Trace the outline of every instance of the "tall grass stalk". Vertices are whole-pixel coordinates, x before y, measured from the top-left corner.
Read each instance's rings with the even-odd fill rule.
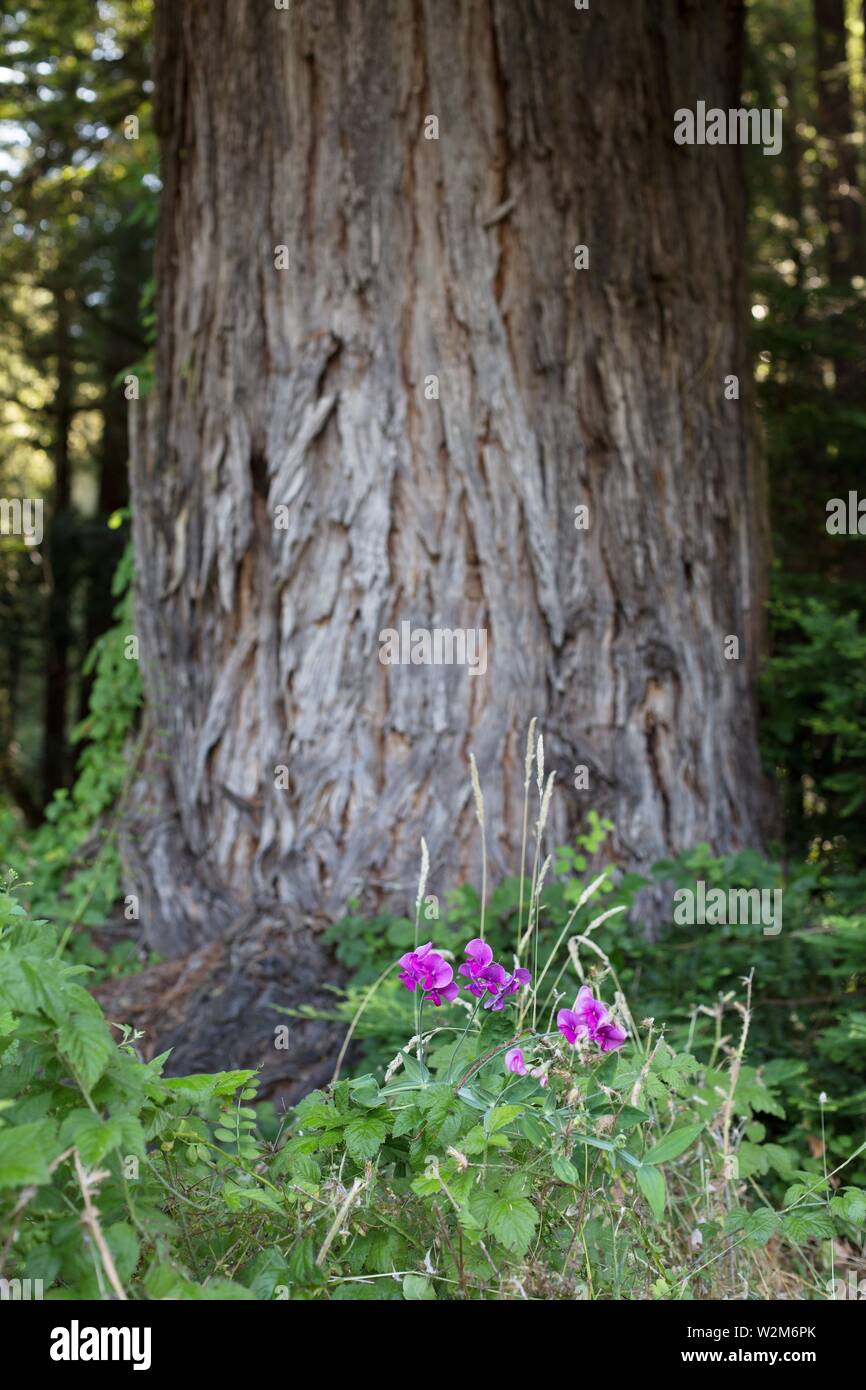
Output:
[[[525,875],[525,861],[528,820],[529,789],[534,758],[534,737],[537,720],[534,716],[530,722],[527,737],[524,768],[524,792],[520,865],[520,879],[518,925],[516,948],[516,955],[519,962],[523,923],[523,906]]]
[[[482,844],[482,879],[480,925],[480,940],[484,940],[486,898],[487,894],[487,862],[485,820],[483,797],[474,754],[470,754],[470,773],[476,816],[481,830]]]

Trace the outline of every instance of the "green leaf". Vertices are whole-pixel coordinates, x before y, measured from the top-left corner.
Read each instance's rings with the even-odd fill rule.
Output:
[[[58,1030],[58,1049],[72,1067],[78,1079],[89,1092],[103,1073],[115,1049],[111,1034],[100,1012],[76,1012],[70,1014]]]
[[[359,1116],[348,1123],[344,1130],[346,1147],[353,1160],[360,1163],[374,1156],[389,1133],[389,1121],[372,1116]]]
[[[439,1192],[441,1184],[438,1177],[431,1175],[422,1174],[412,1180],[410,1185],[413,1192],[417,1195],[422,1197],[432,1195]]]
[[[288,1258],[288,1265],[291,1282],[301,1284],[312,1284],[321,1281],[322,1276],[316,1265],[316,1245],[311,1237],[303,1237],[290,1252]]]
[[[661,1220],[664,1213],[666,1198],[666,1187],[664,1177],[657,1167],[649,1165],[643,1165],[636,1170],[636,1178],[643,1194],[647,1201],[656,1220]]]
[[[124,1221],[117,1221],[105,1231],[105,1237],[113,1258],[121,1282],[126,1283],[133,1275],[137,1266],[140,1252],[139,1241],[131,1225]]]
[[[703,1129],[703,1125],[690,1125],[678,1129],[665,1136],[650,1148],[644,1156],[643,1164],[659,1164],[667,1162],[679,1156],[686,1151],[701,1133]]]
[[[473,1156],[482,1153],[487,1146],[487,1137],[481,1125],[474,1125],[467,1133],[460,1142],[461,1149],[467,1156]]]
[[[580,1175],[577,1169],[567,1157],[558,1154],[553,1156],[552,1163],[553,1172],[561,1181],[569,1185],[577,1185],[580,1181]]]
[[[530,1113],[524,1113],[518,1121],[518,1127],[522,1135],[531,1143],[536,1146],[543,1146],[549,1140],[549,1133],[535,1116]]]
[[[85,1166],[92,1166],[100,1162],[109,1152],[122,1144],[124,1136],[122,1124],[116,1119],[104,1120],[87,1109],[79,1108],[69,1113],[64,1119],[60,1133],[61,1144],[65,1147],[73,1144],[78,1150]]]
[[[431,1282],[427,1277],[414,1274],[406,1274],[403,1279],[403,1299],[413,1301],[429,1301],[436,1300],[436,1293]]]
[[[484,1127],[486,1134],[491,1135],[502,1129],[523,1112],[523,1106],[518,1105],[495,1106],[484,1118]]]
[[[396,1112],[391,1131],[394,1138],[398,1138],[409,1133],[423,1122],[423,1114],[413,1105],[402,1107]]]
[[[493,1199],[488,1208],[486,1225],[491,1234],[504,1246],[520,1257],[525,1254],[531,1242],[537,1222],[537,1213],[531,1203],[523,1197],[510,1197],[504,1195]]]
[[[244,1282],[258,1300],[269,1300],[273,1298],[277,1285],[290,1285],[291,1279],[288,1265],[280,1250],[275,1245],[261,1251],[244,1274]]]
[[[737,1154],[740,1177],[744,1179],[757,1174],[763,1175],[768,1172],[770,1165],[769,1156],[760,1145],[743,1140],[740,1145]]]
[[[379,1087],[375,1078],[370,1075],[358,1078],[350,1083],[350,1092],[353,1102],[364,1107],[372,1108],[379,1104]]]
[[[811,1184],[808,1185],[802,1182],[795,1182],[786,1190],[783,1200],[783,1206],[787,1208],[800,1201],[800,1199],[810,1195],[814,1196],[823,1186],[823,1181],[813,1189]]]
[[[761,1207],[748,1214],[741,1227],[743,1234],[747,1236],[751,1244],[764,1245],[780,1230],[780,1222],[777,1213],[769,1207]]]
[[[782,1227],[784,1234],[792,1240],[798,1243],[811,1239],[827,1239],[832,1238],[834,1231],[832,1220],[825,1210],[799,1208],[783,1216]]]
[[[855,1225],[862,1225],[866,1219],[866,1194],[856,1188],[847,1188],[842,1195],[833,1197],[830,1202],[830,1208],[834,1215]]]
[[[51,1181],[48,1165],[53,1156],[54,1132],[52,1124],[45,1119],[34,1123],[0,1130],[0,1187],[14,1187],[45,1184]]]
[[[298,1108],[296,1114],[297,1128],[305,1131],[329,1128],[342,1123],[342,1119],[332,1105],[319,1103],[308,1105],[301,1104]]]

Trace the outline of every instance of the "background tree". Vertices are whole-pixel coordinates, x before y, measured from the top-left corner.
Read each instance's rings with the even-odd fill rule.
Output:
[[[771,662],[764,676],[763,747],[782,797],[784,851],[796,859],[806,855],[841,872],[857,871],[866,863],[866,695],[862,598],[866,569],[866,538],[828,533],[827,502],[863,490],[863,440],[866,427],[866,246],[862,208],[864,123],[863,30],[859,4],[799,0],[783,8],[760,0],[751,9],[746,101],[784,107],[785,144],[781,158],[769,159],[749,150],[750,229],[757,398],[765,428],[775,558],[771,596]]]
[[[124,139],[124,120],[146,114],[148,98],[147,5],[138,0],[100,6],[95,25],[93,5],[79,0],[61,7],[39,2],[4,16],[1,32],[5,64],[0,81],[0,140],[2,147],[0,270],[4,357],[0,427],[4,447],[3,495],[42,497],[46,503],[46,539],[39,551],[23,551],[14,539],[4,540],[0,557],[7,615],[5,665],[7,697],[0,768],[5,790],[31,818],[72,775],[70,729],[86,698],[88,684],[80,672],[87,650],[111,618],[111,578],[123,544],[123,531],[106,527],[107,518],[128,501],[126,407],[119,372],[147,351],[139,304],[150,269],[149,211],[155,206],[147,118],[141,140]],[[41,727],[33,716],[41,705]]]

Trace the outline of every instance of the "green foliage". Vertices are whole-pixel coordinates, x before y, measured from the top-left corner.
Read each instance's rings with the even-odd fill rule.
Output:
[[[108,816],[122,805],[124,787],[130,772],[130,739],[141,707],[141,686],[138,662],[124,656],[125,637],[134,631],[132,612],[132,550],[128,544],[113,580],[112,592],[116,600],[115,625],[97,640],[88,658],[85,670],[93,675],[88,716],[74,729],[73,740],[82,746],[76,780],[70,792],[58,790],[46,813],[46,820],[36,831],[27,831],[9,811],[0,816],[0,864],[12,865],[27,881],[21,887],[22,897],[39,912],[62,924],[103,927],[119,896],[120,870],[114,823]],[[114,971],[127,968],[136,961],[136,947],[123,941],[107,956],[95,949],[86,933],[79,933],[73,942],[77,958]]]
[[[764,684],[768,709],[763,728],[763,742],[769,764],[785,771],[782,781],[787,843],[812,857],[828,858],[841,869],[850,868],[866,842],[866,635],[857,611],[839,611],[828,601],[813,598],[779,603],[775,611],[777,652],[765,671]]]
[[[61,5],[36,0],[25,6],[4,7],[0,37],[0,494],[44,500],[44,539],[38,555],[14,537],[0,537],[0,612],[5,639],[0,649],[0,792],[34,826],[57,788],[68,788],[72,780],[71,728],[88,699],[88,674],[82,666],[93,641],[111,622],[110,580],[127,540],[123,530],[107,524],[109,513],[127,497],[127,411],[123,377],[135,370],[145,391],[151,371],[152,313],[140,300],[148,294],[157,203],[156,148],[149,93],[151,6],[144,0],[67,0]]]
[[[666,1020],[665,1041],[645,1079],[640,1106],[624,1105],[616,1123],[617,1132],[628,1136],[658,1111],[676,1116],[656,1148],[647,1143],[637,1184],[651,1211],[661,1210],[666,1189],[649,1170],[672,1161],[718,1105],[726,1087],[731,1028],[731,1002],[741,991],[743,977],[753,974],[748,1064],[741,1065],[731,1117],[741,1181],[781,1206],[794,1171],[805,1171],[811,1183],[821,1174],[811,1156],[825,1143],[837,1163],[850,1161],[849,1181],[866,1185],[866,1162],[860,1149],[866,1089],[866,1023],[861,986],[866,972],[866,925],[863,877],[840,873],[830,857],[785,868],[750,851],[719,858],[703,845],[677,859],[657,864],[649,876],[610,874],[601,887],[604,909],[623,904],[634,916],[636,892],[650,884],[669,894],[703,880],[709,887],[783,890],[783,929],[778,937],[765,938],[751,925],[681,927],[661,923],[649,938],[639,922],[622,913],[603,922],[592,934],[627,997],[640,997],[640,1016]],[[355,1025],[356,1055],[380,1078],[414,1028],[412,998],[391,972],[369,993],[378,976],[412,943],[412,925],[404,919],[351,917],[330,932],[339,957],[358,972],[330,1014]],[[592,875],[585,872],[585,845],[557,850],[556,866],[564,876],[545,885],[539,937],[539,962],[546,961]],[[488,937],[498,956],[506,956],[515,939],[520,884],[514,879],[497,887],[487,907]],[[471,910],[476,898],[464,890],[455,896],[442,919],[424,933],[435,934],[437,949],[459,952],[467,934],[476,934]],[[488,1114],[462,1135],[462,1152],[473,1158],[498,1142],[497,1122]],[[540,1143],[539,1117],[527,1112],[513,1121],[525,1139]],[[571,939],[583,933],[599,910],[589,901],[573,921]],[[571,1154],[553,1153],[553,1172],[565,1179],[575,1165]],[[548,1017],[565,985],[543,995],[542,1017]],[[799,1245],[800,1215],[779,1229]],[[690,1117],[687,1105],[697,1097],[706,1109]],[[543,982],[552,984],[559,971],[551,969]],[[635,1084],[640,1068],[633,1065],[630,1080]]]
[[[386,1082],[367,1074],[312,1093],[296,1106],[273,1143],[263,1137],[253,1071],[165,1079],[162,1058],[143,1063],[128,1029],[115,1033],[85,988],[83,968],[59,956],[57,928],[29,918],[13,894],[0,894],[0,1237],[10,1242],[6,1277],[43,1279],[46,1298],[98,1298],[122,1287],[135,1299],[300,1299],[609,1298],[710,1296],[733,1258],[739,1278],[747,1277],[751,1255],[774,1239],[801,1253],[825,1240],[856,1235],[866,1220],[866,1196],[859,1187],[832,1188],[812,1158],[772,1149],[753,1116],[779,1113],[778,1088],[764,1068],[709,1066],[663,1042],[593,1056],[565,1046],[557,1032],[522,1030],[520,1046],[548,1064],[549,1086],[505,1072],[502,1054],[513,1041],[514,1017],[495,1016],[456,1043],[439,1025],[426,1035],[423,1061],[403,1049]],[[728,1095],[752,1139],[741,1142],[786,1172],[780,1204],[725,1209],[721,1117]],[[704,1242],[699,1262],[689,1252],[695,1230]]]
[[[814,7],[808,1],[751,0],[745,104],[784,108],[785,140],[780,157],[766,160],[756,148],[747,151],[751,201],[750,237],[756,392],[768,461],[774,569],[770,608],[771,659],[762,683],[764,752],[783,801],[785,853],[800,858],[810,852],[832,857],[839,866],[862,870],[866,861],[866,803],[864,799],[864,631],[860,614],[866,571],[866,538],[827,532],[827,503],[855,491],[862,498],[866,384],[866,244],[862,212],[864,123],[863,36],[848,25],[848,63],[836,66],[834,101],[821,104],[816,79],[817,38]],[[858,228],[843,265],[832,233],[840,215],[828,206],[829,189],[849,186]],[[827,115],[850,112],[851,130],[825,129]]]

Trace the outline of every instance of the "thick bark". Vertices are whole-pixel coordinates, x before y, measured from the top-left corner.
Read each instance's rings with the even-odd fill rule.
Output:
[[[474,750],[485,792],[491,877],[518,868],[525,729],[536,714],[563,789],[554,800],[551,842],[564,839],[591,805],[615,820],[614,854],[640,865],[704,839],[720,850],[760,841],[763,792],[756,749],[754,679],[761,643],[766,552],[763,483],[750,443],[740,151],[673,143],[677,107],[738,105],[742,6],[639,0],[577,11],[562,0],[302,0],[286,12],[248,0],[156,0],[156,80],[165,190],[157,256],[158,388],[149,420],[137,416],[132,481],[143,672],[159,729],[126,848],[131,891],[139,891],[147,940],[170,955],[219,937],[256,902],[331,917],[356,895],[410,908],[423,833],[432,850],[432,893],[478,875],[479,849],[466,765]],[[452,666],[382,666],[378,634],[408,619],[415,627],[487,628],[487,675]],[[575,764],[590,766],[590,791],[570,790]],[[724,659],[725,635],[740,637],[740,660]],[[590,506],[590,530],[575,530],[574,507]],[[726,375],[739,376],[741,400],[724,399]],[[589,246],[590,269],[573,268],[575,245]],[[275,270],[274,247],[287,246],[291,268]],[[425,378],[439,376],[440,399],[425,398]],[[425,139],[426,116],[439,117],[439,140]],[[288,504],[288,530],[273,524],[278,505]],[[275,788],[276,766],[288,766],[289,788]]]

